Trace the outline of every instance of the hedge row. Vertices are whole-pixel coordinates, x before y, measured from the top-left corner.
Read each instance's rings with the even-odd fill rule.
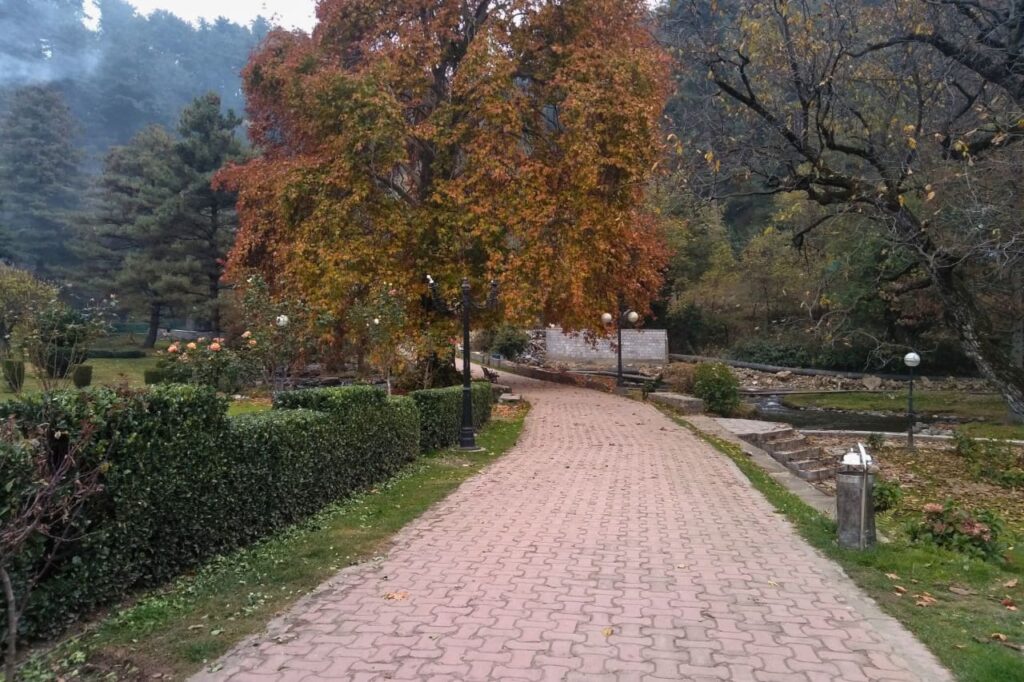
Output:
[[[108,461],[101,494],[91,499],[78,518],[74,536],[82,539],[65,545],[33,595],[23,622],[23,636],[35,637],[56,634],[83,613],[121,598],[134,588],[161,584],[212,557],[253,541],[282,526],[301,519],[363,487],[386,479],[420,452],[421,425],[447,422],[452,416],[432,411],[442,404],[405,397],[390,398],[377,389],[362,387],[301,390],[280,395],[272,411],[227,418],[227,402],[208,388],[178,385],[162,385],[139,391],[101,389],[59,393],[48,398],[30,397],[0,406],[0,419],[11,415],[26,434],[45,423],[58,445],[92,425],[85,461]],[[0,449],[0,472],[17,471],[25,451],[10,447]],[[474,389],[482,422],[491,409],[489,384]],[[40,547],[15,572],[38,566]],[[0,509],[8,507],[3,496],[12,494],[0,488]],[[441,395],[458,395],[448,388]]]
[[[424,452],[445,448],[458,443],[461,426],[462,386],[454,386],[445,388],[416,391],[410,394],[421,414],[420,447]],[[472,385],[472,410],[474,427],[478,427],[490,419],[493,402],[493,396],[490,383],[475,381]]]

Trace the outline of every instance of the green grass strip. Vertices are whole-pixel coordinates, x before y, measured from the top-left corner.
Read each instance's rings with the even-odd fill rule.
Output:
[[[854,582],[877,602],[884,611],[898,620],[932,651],[962,682],[1005,682],[1009,680],[1024,680],[1024,653],[1012,647],[1024,644],[1024,572],[1019,562],[1012,561],[999,565],[970,558],[932,546],[909,543],[895,527],[887,530],[893,541],[862,552],[841,549],[836,542],[836,524],[789,492],[757,465],[736,445],[701,431],[682,418],[669,414],[674,421],[690,429],[734,462],[756,489],[788,519],[807,542],[841,566]],[[918,596],[925,593],[937,601],[928,607],[917,606]],[[1008,597],[1021,604],[1021,611],[1011,610],[1001,602]],[[900,595],[897,586],[907,589],[906,594]]]
[[[516,444],[527,414],[525,408],[511,419],[491,421],[478,436],[481,453],[441,452],[421,457],[389,482],[322,511],[313,518],[254,545],[211,562],[197,572],[102,619],[78,635],[36,655],[23,667],[22,675],[26,680],[67,679],[136,679],[161,675],[168,679],[182,679],[218,658],[243,638],[263,630],[270,619],[343,568],[367,560],[383,549],[391,536]]]

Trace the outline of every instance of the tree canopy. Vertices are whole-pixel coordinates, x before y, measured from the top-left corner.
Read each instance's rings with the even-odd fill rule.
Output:
[[[222,174],[223,182],[239,190],[240,232],[229,263],[236,273],[258,267],[277,290],[300,296],[340,319],[384,281],[391,282],[403,300],[411,328],[424,325],[424,277],[430,274],[451,291],[464,275],[480,283],[493,277],[501,281],[506,316],[523,321],[538,318],[576,329],[595,329],[601,312],[614,307],[619,297],[644,310],[658,289],[665,251],[656,218],[643,208],[644,186],[659,158],[659,121],[666,93],[666,61],[644,23],[648,12],[642,0],[477,0],[327,0],[318,6],[319,24],[312,35],[274,31],[244,71],[253,140],[263,156]]]

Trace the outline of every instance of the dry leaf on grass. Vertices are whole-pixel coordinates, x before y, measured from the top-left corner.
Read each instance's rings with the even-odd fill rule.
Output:
[[[936,603],[937,599],[933,596],[926,592],[914,596],[916,598],[915,605],[921,607],[928,607]]]
[[[976,594],[976,592],[967,588],[960,587],[955,585],[951,585],[948,589],[952,593],[962,596],[967,596]]]
[[[907,590],[905,587],[898,585],[897,584],[894,588],[895,592],[901,596],[907,592]]]
[[[1004,583],[1002,587],[1010,589],[1017,587],[1019,580],[1015,578]]]
[[[900,576],[894,573],[885,573],[886,577],[893,581],[898,580],[900,580]]]
[[[990,638],[997,641],[1004,642],[1008,639],[1006,635],[998,632],[990,634]]]

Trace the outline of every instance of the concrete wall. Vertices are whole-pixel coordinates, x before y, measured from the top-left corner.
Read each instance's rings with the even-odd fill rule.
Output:
[[[576,336],[563,334],[561,329],[546,329],[546,357],[548,362],[559,362],[590,366],[613,367],[616,363],[616,351],[612,339],[598,341],[595,348],[581,335]],[[666,364],[668,360],[668,340],[666,330],[640,330],[624,329],[622,333],[623,343],[623,365],[640,364]]]

